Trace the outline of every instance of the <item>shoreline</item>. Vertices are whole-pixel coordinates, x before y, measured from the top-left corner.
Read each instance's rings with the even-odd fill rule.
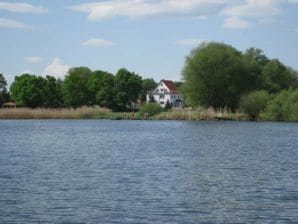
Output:
[[[215,112],[209,109],[199,109],[195,110],[187,108],[188,109],[175,109],[161,112],[161,113],[152,116],[148,116],[142,115],[138,112],[112,112],[111,110],[103,108],[82,107],[77,109],[71,108],[38,108],[34,109],[28,108],[12,108],[0,109],[0,120],[83,120],[130,120],[173,121],[250,121],[246,115],[242,113],[233,113],[225,111],[219,112]],[[257,122],[298,122],[296,121],[285,121],[269,120],[260,118]]]

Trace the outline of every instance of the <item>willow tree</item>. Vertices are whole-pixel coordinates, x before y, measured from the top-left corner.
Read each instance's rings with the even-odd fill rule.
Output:
[[[247,79],[248,73],[243,60],[242,53],[230,46],[222,43],[216,43],[202,43],[199,47],[192,50],[190,54],[186,59],[185,65],[182,73],[185,82],[183,90],[188,104],[195,106],[201,105],[207,107],[211,106],[217,109],[227,107],[233,110],[238,108],[240,99],[242,94],[247,91],[247,87],[245,81]]]

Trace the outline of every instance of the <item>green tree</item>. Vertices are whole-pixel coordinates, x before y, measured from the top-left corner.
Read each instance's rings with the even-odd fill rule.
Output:
[[[248,49],[247,49],[244,54],[246,56],[254,60],[262,65],[264,65],[268,63],[270,61],[268,57],[264,54],[263,50],[256,48],[252,47]]]
[[[142,87],[141,98],[142,102],[146,101],[147,92],[150,91],[154,90],[156,88],[157,84],[154,80],[155,79],[149,78],[145,79],[143,79],[142,82]]]
[[[262,80],[263,78],[262,85],[262,89],[264,89],[270,92],[271,93],[276,93],[281,91],[281,90],[289,88],[295,81],[296,77],[295,73],[292,69],[288,68],[284,65],[279,61],[279,60],[275,59],[269,62],[263,67],[262,74]]]
[[[8,96],[10,95],[8,95],[6,87],[7,85],[6,79],[5,79],[3,74],[0,74],[0,109],[4,103],[8,100]]]
[[[228,45],[220,43],[203,43],[198,48],[194,49],[186,59],[185,66],[182,73],[185,82],[183,90],[186,97],[187,103],[194,106],[201,105],[209,107],[210,106],[214,107],[215,109],[227,107],[234,111],[238,108],[241,95],[249,90],[246,84],[248,73],[244,64],[241,52],[238,51],[234,48]]]
[[[266,91],[262,90],[260,91],[256,91],[252,92],[247,95],[242,97],[240,107],[241,105],[242,110],[247,114],[250,120],[256,120],[258,119],[261,112],[264,111],[265,107],[266,107],[268,102],[270,98],[270,96]]]
[[[142,78],[138,75],[133,72],[131,72],[124,68],[121,68],[117,73],[115,77],[116,91],[116,97],[117,109],[119,110],[123,110],[130,109],[132,105],[132,103],[136,102],[140,95],[142,90]]]
[[[75,107],[79,107],[85,105],[89,105],[91,104],[90,99],[91,99],[90,94],[88,88],[88,82],[91,76],[91,71],[89,68],[85,67],[77,67],[75,68],[71,68],[65,78],[63,84],[62,89],[64,104],[67,106]]]
[[[91,77],[88,82],[88,89],[90,93],[91,97],[92,104],[94,104],[111,109],[113,109],[115,105],[115,79],[113,75],[113,74],[107,72],[101,71],[96,71],[92,72]]]
[[[46,77],[44,80],[44,87],[43,93],[44,91],[44,101],[43,105],[46,107],[59,107],[63,105],[62,90],[61,80],[56,80],[56,78],[51,76],[46,76]]]
[[[22,106],[26,106],[34,108],[36,107],[40,107],[44,105],[44,89],[45,81],[42,77],[29,74],[24,74],[20,76],[16,76],[14,81],[11,86],[11,91],[10,89],[12,99],[16,102],[17,105]]]

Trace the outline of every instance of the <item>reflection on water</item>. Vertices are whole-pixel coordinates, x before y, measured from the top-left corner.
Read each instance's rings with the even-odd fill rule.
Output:
[[[290,123],[209,122],[171,122],[149,121],[69,121],[0,121],[0,223],[294,223],[298,221],[298,124]]]

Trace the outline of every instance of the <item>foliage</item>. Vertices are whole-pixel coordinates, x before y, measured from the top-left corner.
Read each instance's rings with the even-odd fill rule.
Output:
[[[296,77],[294,71],[288,68],[276,59],[274,59],[266,64],[263,68],[262,74],[263,84],[262,89],[264,89],[270,92],[271,93],[276,93],[284,89],[289,88],[294,81]]]
[[[57,107],[62,105],[61,85],[61,81],[57,81],[54,77],[48,76],[45,78],[29,74],[23,74],[23,75],[15,77],[15,80],[11,86],[11,92],[12,98],[18,106],[26,106],[34,108],[37,107]]]
[[[59,78],[57,81],[54,77],[50,76],[46,76],[46,77],[44,80],[44,91],[43,89],[44,95],[44,101],[43,106],[48,107],[60,107],[63,105],[62,86],[62,82]]]
[[[143,115],[146,113],[147,113],[151,116],[155,115],[163,111],[163,108],[157,103],[147,103],[143,105],[142,105],[139,110],[140,114]]]
[[[116,100],[116,104],[117,104],[115,109],[120,110],[127,110],[127,109],[131,108],[132,103],[136,102],[136,101],[141,93],[142,89],[142,78],[138,75],[133,72],[131,72],[124,68],[121,68],[117,73],[115,77],[115,82]]]
[[[0,74],[0,108],[2,107],[3,103],[4,103],[8,100],[8,96],[10,95],[8,95],[6,87],[7,85],[6,79],[4,78],[3,74]]]
[[[142,102],[146,101],[147,92],[150,91],[154,90],[156,88],[157,84],[154,80],[155,79],[149,78],[151,79],[143,79],[142,82],[141,100]]]
[[[240,100],[243,95],[247,95],[249,92],[257,90],[265,90],[271,93],[276,93],[282,90],[298,86],[298,77],[297,72],[292,69],[287,67],[277,60],[272,60],[268,59],[261,49],[254,48],[250,48],[243,54],[232,47],[228,45],[219,43],[203,43],[198,48],[194,49],[186,59],[183,75],[185,82],[183,86],[183,90],[188,104],[194,106],[199,106],[212,107],[216,109],[227,107],[234,111],[239,107]]]
[[[273,99],[268,102],[268,106],[266,108],[264,114],[265,119],[283,121],[298,121],[298,89],[291,89],[287,90],[283,90],[273,98]]]
[[[15,77],[15,80],[11,86],[11,94],[12,98],[16,103],[16,104],[20,106],[37,107],[43,106],[44,100],[44,78],[29,74],[23,74],[23,75]]]
[[[88,89],[90,93],[91,101],[93,105],[98,105],[102,107],[113,109],[115,105],[115,80],[113,74],[107,72],[101,71],[96,71],[92,72],[91,76],[88,82]]]
[[[78,67],[74,68],[71,68],[65,78],[63,83],[62,90],[64,102],[65,106],[78,107],[85,105],[89,105],[91,104],[90,95],[88,88],[88,82],[91,76],[91,71],[89,68],[85,67]]]
[[[211,106],[216,109],[221,108],[228,107],[234,110],[238,107],[240,96],[249,89],[245,84],[245,80],[247,79],[247,75],[241,53],[234,48],[228,45],[220,43],[208,43],[210,44],[203,43],[197,48],[193,50],[187,58],[183,72],[183,77],[185,81],[184,87],[184,91],[188,104],[195,106],[200,105],[207,106],[207,107]]]
[[[258,119],[260,114],[265,108],[270,98],[270,96],[266,91],[262,90],[260,91],[256,91],[252,92],[247,95],[243,97],[242,96],[240,107],[241,105],[242,110],[247,114],[250,120],[256,120]]]

